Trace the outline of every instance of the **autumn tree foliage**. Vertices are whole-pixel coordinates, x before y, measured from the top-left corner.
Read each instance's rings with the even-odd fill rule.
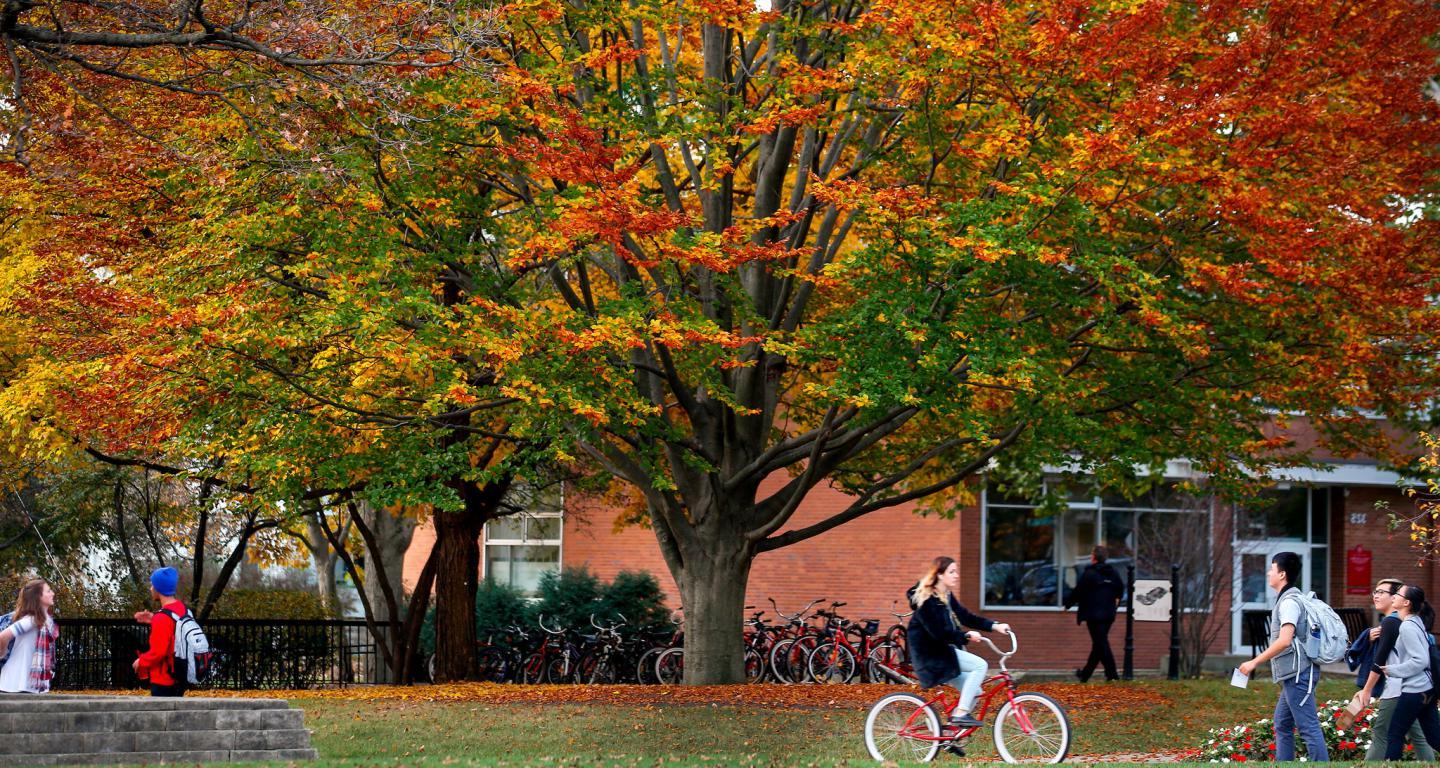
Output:
[[[1217,478],[1282,459],[1284,444],[1258,431],[1274,412],[1310,412],[1327,438],[1359,441],[1364,407],[1403,416],[1431,374],[1420,344],[1434,328],[1435,223],[1406,217],[1435,187],[1438,106],[1424,95],[1437,19],[1420,4],[1088,2],[988,3],[593,3],[582,6],[539,0],[509,7],[494,92],[455,99],[480,125],[475,185],[489,196],[494,223],[486,227],[516,270],[548,274],[565,308],[543,313],[532,343],[562,349],[591,367],[586,382],[548,378],[543,391],[599,390],[604,396],[569,406],[593,425],[577,434],[583,450],[637,490],[687,609],[687,676],[694,684],[742,680],[738,627],[752,560],[881,508],[944,497],[996,460],[1023,466],[1075,462],[1100,472],[1184,455]],[[794,527],[792,517],[809,491],[825,483],[845,489],[851,504],[828,518]]]
[[[1352,7],[1311,0],[1268,2],[801,3],[520,0],[501,9],[484,68],[398,73],[385,100],[322,81],[257,90],[266,139],[224,107],[164,122],[168,150],[125,159],[153,204],[130,195],[121,232],[82,216],[36,256],[44,277],[27,282],[27,307],[44,317],[45,354],[66,371],[55,397],[78,431],[114,449],[179,451],[223,464],[235,481],[277,498],[434,507],[438,529],[455,522],[454,572],[473,571],[476,527],[515,478],[537,466],[590,461],[630,487],[683,595],[689,683],[742,682],[741,609],[753,559],[880,509],[922,503],[944,512],[992,462],[1023,468],[1065,464],[1104,476],[1185,456],[1218,481],[1303,455],[1260,429],[1277,414],[1305,412],[1334,447],[1377,447],[1366,412],[1404,419],[1434,384],[1427,348],[1435,333],[1436,222],[1412,214],[1435,194],[1440,108],[1424,94],[1439,22],[1423,4],[1393,0]],[[849,506],[822,520],[792,520],[808,492],[828,484],[849,493]],[[98,185],[118,157],[61,152]],[[169,110],[167,92],[128,102],[134,110]]]

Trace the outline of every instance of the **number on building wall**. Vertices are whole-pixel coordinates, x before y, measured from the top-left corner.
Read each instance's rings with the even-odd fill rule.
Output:
[[[1368,521],[1368,513],[1360,512],[1353,512],[1349,514],[1349,524],[1354,525],[1365,525]]]

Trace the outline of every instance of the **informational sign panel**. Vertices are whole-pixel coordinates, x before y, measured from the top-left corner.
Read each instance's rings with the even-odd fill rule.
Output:
[[[1369,594],[1372,588],[1372,554],[1369,550],[1357,545],[1347,551],[1346,562],[1346,594],[1364,595]]]
[[[1141,580],[1137,579],[1134,583],[1135,592],[1133,597],[1134,617],[1135,621],[1169,621],[1172,602],[1172,586],[1170,580]]]

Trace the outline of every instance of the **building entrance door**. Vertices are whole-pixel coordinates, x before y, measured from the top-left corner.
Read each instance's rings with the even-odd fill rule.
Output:
[[[1269,614],[1277,595],[1276,591],[1269,588],[1266,575],[1272,558],[1279,552],[1300,550],[1295,541],[1262,541],[1236,542],[1234,564],[1235,579],[1232,600],[1233,611],[1231,652],[1240,655],[1250,654],[1257,647],[1263,649],[1267,643],[1267,637],[1257,637],[1263,624],[1263,617]],[[1303,568],[1301,591],[1310,591],[1310,569]]]

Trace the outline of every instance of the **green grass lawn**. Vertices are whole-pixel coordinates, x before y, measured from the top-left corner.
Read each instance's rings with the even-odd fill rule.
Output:
[[[681,705],[549,705],[381,701],[363,702],[304,699],[293,702],[304,709],[324,766],[445,765],[874,765],[866,754],[861,733],[865,708],[811,709]],[[1256,685],[1241,691],[1216,680],[1174,682],[1154,681],[1088,687],[1085,692],[1113,699],[1112,705],[1069,708],[1076,739],[1071,753],[1079,756],[1172,750],[1197,744],[1209,728],[1251,721],[1269,715],[1274,705],[1274,686]],[[1354,688],[1344,681],[1327,680],[1320,689],[1320,700],[1347,697]],[[973,757],[994,756],[987,730],[967,748]],[[1155,692],[1163,699],[1132,708],[1117,706],[1139,691]],[[943,754],[936,762],[960,762]],[[1063,687],[1055,696],[1064,701]]]

